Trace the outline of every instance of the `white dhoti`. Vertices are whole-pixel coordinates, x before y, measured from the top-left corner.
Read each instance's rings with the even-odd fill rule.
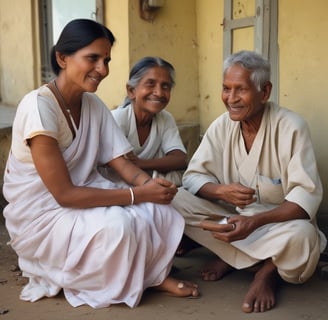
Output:
[[[245,239],[228,243],[215,239],[210,232],[194,226],[198,222],[204,219],[218,219],[223,216],[231,216],[238,213],[213,202],[200,198],[181,188],[180,189],[173,202],[176,209],[182,214],[186,221],[185,234],[198,243],[212,251],[228,264],[235,268],[240,269],[251,266],[261,261],[271,258],[273,263],[275,264],[280,275],[285,281],[293,283],[303,283],[314,273],[320,256],[320,235],[314,225],[307,220],[296,220],[285,222],[269,224],[263,226],[257,229]]]

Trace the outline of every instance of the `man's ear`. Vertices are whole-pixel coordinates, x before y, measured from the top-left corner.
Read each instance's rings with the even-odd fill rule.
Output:
[[[269,100],[272,88],[272,84],[269,80],[264,86],[262,89],[263,95],[262,99],[262,103],[266,103]]]
[[[126,85],[127,95],[130,100],[134,100],[135,98],[135,89],[130,86],[128,84]]]
[[[56,60],[58,64],[61,68],[61,69],[65,69],[66,67],[66,57],[67,57],[66,55],[59,52],[56,52]]]

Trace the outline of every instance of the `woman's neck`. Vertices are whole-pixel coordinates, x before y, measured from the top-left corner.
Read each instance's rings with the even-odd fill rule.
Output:
[[[76,110],[81,108],[82,94],[81,92],[77,93],[74,93],[73,87],[65,83],[60,77],[57,77],[54,81],[54,85],[56,90],[61,98],[63,103],[66,107],[67,109],[72,110],[70,111]]]
[[[136,109],[132,104],[136,121],[137,128],[148,128],[150,127],[152,122],[153,116],[152,114],[146,113]]]

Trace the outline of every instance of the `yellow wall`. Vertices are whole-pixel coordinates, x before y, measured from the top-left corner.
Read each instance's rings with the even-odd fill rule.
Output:
[[[112,49],[111,56],[112,60],[110,63],[110,73],[108,77],[102,81],[98,89],[97,94],[100,96],[110,109],[117,107],[122,101],[126,93],[125,86],[129,71],[129,18],[128,14],[129,8],[129,0],[104,0],[104,23],[113,33],[116,39],[116,41]]]
[[[223,20],[223,0],[196,0],[197,22],[197,38],[199,73],[199,97],[200,121],[201,131],[204,132],[211,122],[220,114],[225,110],[221,102],[220,93],[222,78],[221,69],[221,65],[223,57],[223,52],[222,47],[223,39],[222,28],[221,24]]]
[[[199,89],[200,93],[199,102],[199,109],[201,130],[203,133],[212,121],[226,110],[221,100],[222,74],[223,50],[223,28],[222,24],[224,16],[224,0],[196,0],[196,6],[197,32],[199,79]],[[252,50],[254,47],[254,28],[245,28],[234,32],[233,51],[237,51],[243,49]],[[255,11],[255,0],[233,0],[233,18],[242,18],[254,15]]]
[[[173,90],[171,101],[167,109],[172,112],[178,122],[198,122],[198,75],[195,0],[166,0],[163,8],[161,8],[152,22],[141,20],[139,13],[139,0],[104,0],[104,24],[109,27],[116,37],[117,41],[112,50],[112,61],[110,65],[110,75],[100,86],[97,93],[103,99],[111,110],[122,102],[126,93],[125,87],[130,67],[140,58],[146,55],[158,55],[172,63],[176,70],[176,86]],[[16,106],[21,98],[28,92],[41,84],[40,73],[40,53],[38,31],[37,0],[17,0],[7,1],[1,0],[0,5],[1,44],[0,49],[0,86],[1,102]]]
[[[111,73],[108,79],[104,81],[98,93],[111,109],[115,107],[122,102],[125,96],[125,84],[128,78],[129,69],[136,61],[145,56],[152,55],[161,57],[173,64],[176,70],[176,85],[172,92],[171,99],[167,109],[174,114],[177,122],[198,122],[198,94],[196,26],[195,22],[196,14],[193,0],[166,0],[164,7],[159,10],[151,23],[140,18],[138,1],[121,0],[123,1],[105,0],[106,19],[105,23],[114,33],[117,38],[117,43],[112,51]]]
[[[328,166],[326,165],[328,157],[328,148],[326,148],[327,131],[326,118],[328,114],[327,102],[326,77],[328,66],[327,58],[328,54],[328,44],[326,40],[326,30],[328,30],[328,22],[326,15],[328,4],[327,0],[319,0],[314,3],[303,1],[291,0],[289,1],[279,1],[278,24],[279,59],[280,59],[279,72],[280,104],[289,108],[303,115],[309,125],[313,138],[318,165],[324,188],[324,197],[321,207],[322,212],[328,212]],[[214,119],[225,110],[220,98],[220,93],[222,78],[221,72],[222,62],[222,28],[220,24],[223,19],[223,0],[197,0],[197,31],[199,50],[200,125],[203,132]],[[233,50],[252,49],[253,38],[249,29],[244,29],[235,34]],[[234,12],[235,17],[251,16],[254,7],[251,0],[234,1],[237,8]]]
[[[140,19],[138,1],[130,1],[131,6],[129,19],[130,39],[130,61],[131,65],[143,56],[150,55],[155,55],[160,56],[172,63],[176,70],[176,85],[172,92],[171,101],[166,109],[173,113],[177,122],[198,122],[198,84],[197,53],[196,20],[195,4],[194,0],[166,0],[164,7],[159,10],[156,17],[152,23]]]
[[[328,56],[328,44],[327,39],[328,21],[327,17],[328,3],[326,0],[318,0],[314,2],[306,1],[288,0],[290,1],[280,1],[279,14],[279,35],[280,57],[280,104],[288,107],[302,114],[308,122],[311,130],[321,177],[324,187],[325,193],[322,205],[323,210],[328,213],[328,168],[327,164],[328,156],[327,139],[328,135],[327,120],[328,113],[327,102],[328,92],[327,88]]]
[[[138,59],[146,55],[158,55],[168,60],[175,66],[177,75],[177,84],[172,93],[172,99],[168,108],[178,122],[200,122],[202,134],[214,119],[225,111],[220,95],[222,79],[222,60],[223,30],[221,25],[223,18],[224,0],[165,0],[164,7],[160,10],[152,23],[140,19],[138,0],[104,0],[104,13],[105,23],[113,32],[118,40],[112,51],[111,74],[100,86],[98,93],[111,109],[121,103],[125,95],[125,85],[131,65]],[[326,16],[328,5],[327,0],[307,1],[290,0],[279,2],[278,22],[280,103],[302,114],[308,122],[312,133],[320,172],[326,194],[320,210],[328,212],[328,168],[326,164],[328,156],[325,140],[327,135],[326,120],[328,109],[326,105],[326,77],[328,49],[326,31],[328,27]],[[39,71],[39,52],[35,11],[36,0],[0,0],[0,90],[2,101],[16,105],[23,95],[40,84]],[[244,30],[235,34],[234,50],[252,48],[253,37],[251,30]],[[253,0],[233,0],[238,8],[234,15],[239,16],[252,15],[253,8]]]
[[[35,37],[33,21],[33,17],[34,13],[33,8],[33,1],[15,0],[6,1],[1,0],[0,7],[0,24],[1,28],[0,37],[0,88],[1,100],[6,102],[7,104],[15,106],[25,93],[33,89],[35,85],[36,74],[34,50],[35,46]]]
[[[248,27],[246,28],[238,29],[233,32],[233,52],[236,52],[240,50],[254,50],[254,27]],[[233,0],[233,19],[237,19],[249,17],[255,15],[255,0]]]

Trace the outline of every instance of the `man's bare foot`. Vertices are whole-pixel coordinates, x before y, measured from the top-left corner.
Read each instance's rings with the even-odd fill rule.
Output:
[[[201,246],[201,245],[196,242],[184,234],[178,247],[175,254],[177,257],[181,257],[188,253],[188,252]]]
[[[192,282],[186,281],[177,280],[177,279],[171,277],[167,277],[159,286],[154,287],[154,289],[166,292],[170,295],[178,297],[192,297],[194,298],[199,297],[200,294],[198,290],[198,286]]]
[[[211,262],[206,265],[203,269],[201,273],[202,279],[205,281],[216,281],[221,279],[228,273],[233,270],[233,268],[222,260],[221,259],[217,259],[217,260]]]
[[[247,313],[256,312],[264,312],[269,310],[273,308],[275,304],[275,290],[277,285],[280,278],[278,274],[277,270],[271,260],[266,260],[263,265],[257,272],[251,285],[244,299],[242,306],[242,310]]]

